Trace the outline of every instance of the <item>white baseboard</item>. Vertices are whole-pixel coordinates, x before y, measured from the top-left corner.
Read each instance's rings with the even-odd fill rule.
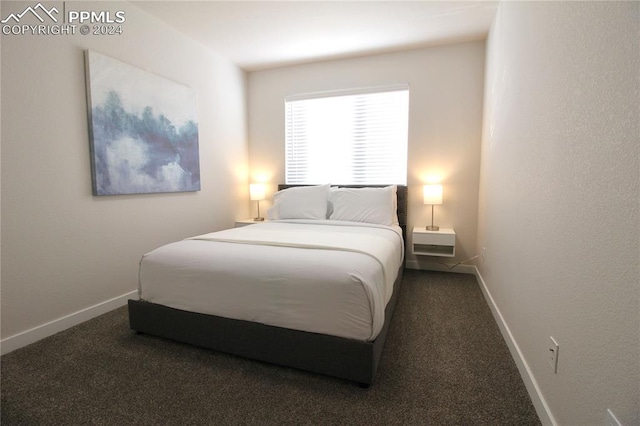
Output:
[[[431,262],[422,263],[415,260],[406,261],[406,267],[410,269],[417,269],[474,274],[478,281],[480,287],[511,353],[539,417],[543,425],[553,425],[557,424],[523,355],[493,298],[479,270],[474,265],[460,265],[450,270],[446,266]],[[130,298],[135,298],[137,291],[133,291],[31,329],[6,338],[0,341],[0,353],[3,355],[91,319],[125,305]]]
[[[482,292],[491,310],[495,320],[499,327],[504,339],[505,340],[522,378],[534,406],[542,424],[555,426],[557,424],[541,391],[536,380],[511,332],[485,283],[483,278],[478,269],[474,265],[475,274]]]
[[[408,269],[425,270],[445,272],[462,273],[476,275],[476,270],[475,266],[471,265],[458,265],[451,269],[446,266],[442,264],[437,262],[429,261],[407,260],[404,266]],[[447,263],[446,261],[442,263]]]
[[[136,298],[137,294],[136,290],[84,309],[77,312],[52,321],[6,338],[0,341],[0,354],[4,355],[15,350],[62,331],[103,314],[125,305],[130,298]]]

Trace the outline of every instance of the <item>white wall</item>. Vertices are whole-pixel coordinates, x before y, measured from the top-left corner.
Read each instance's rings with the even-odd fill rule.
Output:
[[[249,73],[249,110],[250,180],[265,180],[271,184],[271,192],[275,191],[278,183],[284,183],[284,98],[291,94],[406,83],[410,84],[410,106],[408,160],[409,226],[424,226],[431,221],[431,209],[422,203],[422,186],[430,175],[441,177],[444,188],[444,204],[435,208],[435,222],[441,226],[455,228],[457,235],[457,259],[474,256],[476,247],[477,201],[482,112],[485,42],[475,42],[351,59],[330,61]],[[431,266],[423,263],[418,265],[416,257],[408,252],[407,261],[411,266]],[[266,208],[271,204],[267,201],[260,204]]]
[[[486,246],[486,259],[479,270],[530,370],[532,379],[549,408],[550,420],[562,425],[603,425],[608,407],[624,425],[640,424],[639,267],[639,146],[640,4],[636,2],[502,2],[489,39],[487,65],[478,234],[478,249]],[[549,336],[555,337],[560,346],[558,371],[555,375],[547,364]]]
[[[135,290],[137,286],[137,266],[142,254],[162,244],[193,235],[232,226],[236,217],[248,217],[247,171],[246,74],[234,65],[130,4],[122,2],[67,2],[66,7],[78,10],[125,10],[126,18],[121,36],[76,35],[64,36],[2,35],[2,64],[2,339],[7,338]],[[94,197],[92,193],[83,53],[84,49],[91,49],[193,88],[197,90],[202,191],[189,193]],[[34,2],[2,2],[1,16],[21,11]]]

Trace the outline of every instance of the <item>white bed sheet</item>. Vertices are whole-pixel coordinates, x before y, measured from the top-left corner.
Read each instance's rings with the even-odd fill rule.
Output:
[[[269,325],[366,341],[375,339],[384,324],[384,310],[393,290],[393,285],[404,256],[404,245],[400,227],[336,221],[317,221],[290,220],[263,223],[206,234],[166,245],[144,255],[140,263],[139,299],[178,309],[261,323]]]

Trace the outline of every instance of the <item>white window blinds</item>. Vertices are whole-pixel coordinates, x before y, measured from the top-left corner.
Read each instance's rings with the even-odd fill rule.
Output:
[[[286,129],[286,165],[285,178],[287,184],[319,184],[323,183],[346,184],[407,184],[407,147],[409,95],[408,85],[370,90],[306,95],[286,98],[285,103]]]

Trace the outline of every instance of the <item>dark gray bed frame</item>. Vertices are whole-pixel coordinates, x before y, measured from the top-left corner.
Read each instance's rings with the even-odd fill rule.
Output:
[[[327,335],[294,330],[241,320],[232,319],[180,310],[140,300],[128,300],[130,328],[135,331],[257,360],[327,375],[357,382],[365,388],[373,383],[401,285],[404,265],[399,269],[392,296],[385,310],[385,320],[382,330],[374,341],[367,342]],[[398,218],[406,242],[407,206],[407,186],[398,186]],[[295,185],[279,185],[280,190]],[[364,185],[343,185],[347,187],[364,187]],[[369,187],[378,185],[365,185]]]

